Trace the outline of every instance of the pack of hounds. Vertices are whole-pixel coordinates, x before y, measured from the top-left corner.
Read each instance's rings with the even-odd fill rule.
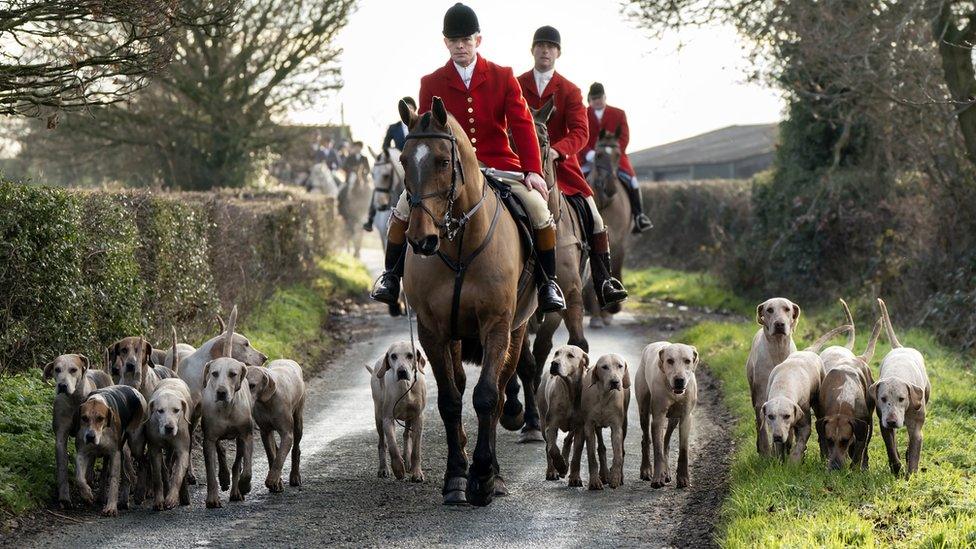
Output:
[[[800,307],[786,298],[772,298],[757,306],[757,321],[761,326],[753,340],[746,367],[755,414],[758,454],[795,463],[802,461],[808,440],[815,426],[821,456],[828,470],[868,468],[868,447],[873,431],[872,414],[877,414],[892,473],[899,474],[902,469],[894,431],[903,427],[908,428],[907,475],[918,471],[925,411],[931,391],[923,356],[915,349],[902,346],[894,332],[884,302],[878,299],[880,314],[863,355],[854,355],[855,325],[847,303],[841,300],[848,322],[829,331],[804,350],[798,350],[792,338],[800,316]],[[674,481],[677,488],[689,487],[689,446],[698,394],[695,372],[701,359],[695,346],[661,341],[645,346],[633,382],[626,359],[617,354],[602,355],[594,364],[580,346],[565,345],[556,349],[538,387],[536,396],[545,440],[546,480],[555,481],[568,476],[568,486],[583,487],[580,473],[583,448],[587,451],[589,489],[617,488],[624,483],[624,450],[632,385],[642,432],[640,478],[658,489]],[[409,477],[413,481],[422,482],[421,449],[426,401],[425,358],[409,341],[394,342],[369,370],[378,439],[378,477]],[[870,364],[883,327],[892,347],[882,361],[876,382]],[[676,475],[673,480],[668,458],[671,438],[676,428],[679,437]],[[847,344],[823,348],[829,340],[847,332]],[[397,447],[396,424],[403,423],[404,452]],[[609,468],[603,430],[609,429],[612,457]],[[565,432],[561,448],[557,437]]]
[[[196,425],[201,424],[207,487],[206,507],[222,507],[220,492],[230,490],[230,501],[242,501],[251,489],[253,432],[259,430],[270,467],[264,484],[270,492],[283,492],[282,468],[291,455],[290,486],[300,486],[300,451],[306,390],[300,365],[291,359],[270,361],[236,330],[237,307],[219,333],[197,349],[177,341],[175,328],[169,351],[156,349],[142,337],[126,337],[106,348],[104,369],[92,368],[88,357],[65,353],[44,367],[44,377],[55,381],[53,428],[56,435],[57,498],[64,508],[72,505],[68,471],[68,438],[76,437],[75,483],[83,503],[94,504],[95,460],[102,458],[99,501],[103,515],[111,516],[128,507],[130,493],[136,505],[150,498],[156,511],[190,504],[188,485],[196,483],[190,457]],[[880,313],[863,355],[854,355],[855,329],[850,310],[841,299],[848,323],[827,332],[804,350],[797,350],[793,338],[801,308],[785,298],[772,298],[756,306],[759,325],[745,366],[754,407],[758,454],[797,463],[802,460],[813,425],[827,469],[866,469],[873,426],[872,412],[877,414],[892,473],[902,472],[894,431],[908,429],[907,475],[918,471],[925,413],[931,389],[922,355],[915,349],[902,346],[893,330],[884,302],[878,299]],[[689,487],[689,444],[698,391],[695,373],[701,358],[694,346],[660,341],[645,346],[633,382],[627,362],[619,354],[604,354],[592,364],[588,354],[575,345],[557,347],[536,391],[545,442],[546,480],[555,481],[568,476],[568,486],[583,486],[580,474],[583,447],[587,452],[589,490],[623,485],[624,452],[632,385],[642,432],[640,478],[658,489],[673,481],[668,459],[671,436],[678,429],[679,443],[675,486]],[[392,344],[367,370],[370,376],[378,443],[378,476],[423,482],[422,447],[427,394],[424,353],[406,340]],[[892,350],[882,359],[877,382],[870,366],[882,328],[886,331]],[[223,440],[233,440],[237,450],[232,469],[227,464]],[[846,332],[847,345],[822,348],[831,338]],[[608,467],[604,430],[609,429],[612,459]],[[403,452],[397,444],[397,425],[403,426]],[[566,432],[560,448],[558,433]]]
[[[196,483],[190,457],[194,429],[201,423],[207,487],[206,507],[221,507],[220,491],[230,490],[230,501],[242,501],[251,489],[253,433],[259,430],[270,467],[264,484],[271,493],[283,491],[281,476],[285,460],[291,454],[290,486],[300,486],[300,451],[306,390],[300,365],[291,359],[274,360],[262,367],[268,358],[252,346],[247,338],[235,332],[238,309],[234,306],[225,328],[218,316],[222,332],[197,348],[178,342],[174,327],[172,347],[166,352],[154,348],[144,337],[126,337],[106,348],[104,369],[92,368],[89,358],[78,354],[63,354],[44,367],[44,377],[55,381],[53,428],[56,435],[56,468],[58,499],[62,507],[72,506],[68,472],[68,438],[76,437],[75,481],[81,500],[90,506],[96,499],[92,489],[96,460],[102,458],[98,502],[104,516],[117,516],[119,509],[128,509],[130,493],[136,506],[149,498],[157,511],[190,504],[188,485]],[[236,446],[233,468],[228,468],[223,442],[230,439]]]

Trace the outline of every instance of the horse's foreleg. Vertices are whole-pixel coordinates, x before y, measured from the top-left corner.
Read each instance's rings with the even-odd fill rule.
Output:
[[[561,313],[569,335],[568,344],[580,347],[585,352],[589,352],[588,342],[585,338],[583,326],[583,316],[584,310],[583,297],[580,289],[576,288],[568,292],[566,296],[566,302],[567,306],[566,310]]]
[[[525,402],[524,425],[519,438],[520,443],[544,441],[538,407],[536,400],[536,393],[538,388],[542,365],[537,364],[529,349],[527,336],[523,336],[523,340],[517,370],[517,374],[525,389]]]
[[[542,365],[546,364],[553,345],[552,339],[562,320],[560,314],[554,313],[546,314],[539,326],[533,344],[532,354],[536,365]]]
[[[454,363],[448,343],[436,339],[431,332],[418,323],[418,333],[421,344],[428,354],[429,361],[437,383],[438,395],[437,405],[442,420],[444,424],[448,450],[448,456],[442,492],[444,505],[462,505],[467,503],[465,492],[467,485],[466,477],[468,466],[461,429],[462,395],[455,384]]]
[[[507,360],[511,341],[510,325],[502,319],[482,328],[484,351],[481,374],[473,392],[473,403],[478,419],[478,434],[468,478],[468,500],[475,505],[482,506],[490,504],[494,495],[497,466],[494,448],[494,434],[496,425],[504,400],[501,389],[508,381],[514,369],[515,363]]]

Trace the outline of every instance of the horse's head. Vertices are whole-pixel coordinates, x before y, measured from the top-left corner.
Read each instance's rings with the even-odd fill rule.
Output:
[[[372,172],[374,187],[379,192],[376,197],[378,206],[386,206],[390,201],[398,196],[402,190],[404,176],[402,167],[400,163],[400,151],[396,149],[384,148],[382,152],[376,156]]]
[[[613,134],[602,129],[594,147],[595,155],[592,168],[587,177],[587,181],[594,190],[598,203],[609,201],[619,190],[619,186],[616,181],[621,155],[619,140],[621,129],[619,126]]]
[[[349,155],[345,160],[343,164],[343,169],[346,173],[346,185],[354,188],[361,188],[367,186],[369,182],[370,169],[368,160],[363,155]]]
[[[478,175],[477,166],[474,162],[474,152],[468,139],[454,118],[450,115],[439,97],[433,97],[430,111],[419,116],[413,108],[401,100],[399,107],[400,117],[410,130],[400,160],[405,176],[405,188],[410,206],[410,216],[407,238],[416,253],[423,255],[432,255],[438,250],[441,237],[453,238],[451,230],[457,220],[458,212],[464,205],[457,202],[465,190],[465,172],[473,181]],[[466,158],[469,165],[464,164]]]

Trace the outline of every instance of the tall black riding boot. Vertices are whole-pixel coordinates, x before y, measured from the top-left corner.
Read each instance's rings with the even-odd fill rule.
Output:
[[[642,194],[639,189],[627,184],[625,184],[629,201],[631,206],[631,210],[634,221],[634,227],[632,231],[635,234],[641,233],[654,227],[651,221],[643,211],[643,205]]]
[[[372,232],[373,228],[374,219],[377,212],[376,206],[374,201],[371,201],[369,207],[367,218],[362,227],[364,231]]]
[[[608,236],[607,231],[592,234],[591,242],[590,263],[594,289],[601,308],[605,308],[609,305],[621,302],[627,298],[628,294],[619,280],[612,276]]]
[[[400,296],[400,280],[403,275],[406,249],[406,238],[405,233],[408,226],[407,222],[402,221],[395,216],[391,216],[391,223],[388,232],[388,238],[385,256],[385,270],[376,281],[370,294],[371,299],[390,305],[397,304]]]
[[[543,313],[562,311],[566,308],[564,296],[555,280],[556,264],[555,253],[556,235],[554,225],[535,231],[536,248],[540,266],[545,276],[538,276],[538,304],[537,311]]]

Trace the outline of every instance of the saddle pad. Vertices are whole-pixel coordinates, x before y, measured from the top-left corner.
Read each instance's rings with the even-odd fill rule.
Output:
[[[527,259],[519,279],[517,292],[520,295],[534,283],[536,271],[535,265],[536,261],[534,246],[534,232],[532,228],[531,221],[522,202],[511,190],[510,185],[486,174],[485,179],[490,188],[498,195],[501,201],[511,214],[517,225],[521,242]]]
[[[583,227],[583,233],[580,237],[584,244],[589,245],[589,241],[594,229],[595,222],[590,209],[583,195],[579,194],[575,195],[566,195],[567,201],[574,210]]]

